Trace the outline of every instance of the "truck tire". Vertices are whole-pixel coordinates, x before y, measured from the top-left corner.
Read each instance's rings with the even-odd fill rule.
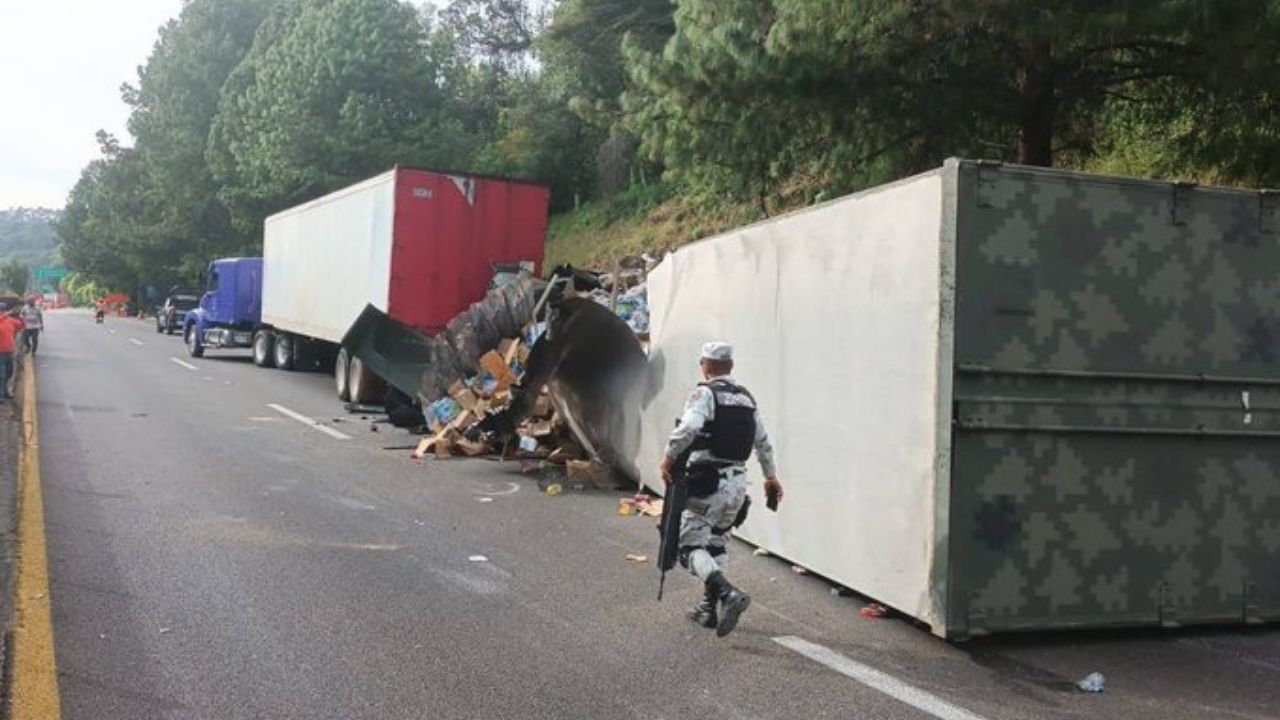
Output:
[[[345,401],[350,400],[349,370],[350,362],[350,357],[346,349],[344,348],[339,350],[334,367],[335,388],[339,399]]]
[[[295,356],[295,339],[284,333],[276,333],[275,338],[274,349],[273,353],[275,366],[279,369],[289,371],[294,368]]]
[[[378,402],[385,390],[381,379],[366,368],[358,357],[349,359],[348,385],[349,399],[352,404],[360,405]]]
[[[252,346],[253,361],[258,367],[265,368],[269,368],[273,366],[275,361],[274,353],[275,345],[275,338],[273,333],[268,330],[259,330],[254,334]]]
[[[200,340],[198,328],[195,324],[188,326],[184,334],[184,340],[190,357],[199,358],[204,356],[204,347]]]

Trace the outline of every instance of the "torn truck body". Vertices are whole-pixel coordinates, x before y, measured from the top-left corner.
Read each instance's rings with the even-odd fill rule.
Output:
[[[485,422],[484,429],[503,435],[514,435],[517,424],[529,414],[545,384],[556,407],[577,440],[592,458],[606,464],[618,475],[634,482],[639,477],[633,462],[638,447],[640,403],[639,393],[645,376],[645,356],[631,328],[609,310],[587,299],[572,298],[554,302],[545,329],[531,348],[521,383],[512,388],[510,406]],[[344,348],[399,391],[419,398],[424,406],[446,396],[456,380],[483,372],[479,361],[505,338],[520,337],[524,328],[534,321],[535,308],[547,284],[528,277],[494,291],[449,322],[444,331],[431,337],[398,322],[369,305],[343,339]]]
[[[1280,223],[1274,194],[1203,188],[953,160],[940,170],[705,240],[680,250],[650,274],[651,352],[639,465],[651,487],[666,436],[694,381],[700,344],[713,337],[736,345],[737,377],[757,396],[779,455],[787,497],[778,514],[754,512],[740,533],[747,540],[912,616],[948,639],[1018,629],[1275,621],[1280,618],[1280,284]]]

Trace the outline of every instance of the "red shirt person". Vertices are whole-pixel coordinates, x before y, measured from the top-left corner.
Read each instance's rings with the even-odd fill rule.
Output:
[[[25,323],[19,318],[9,314],[0,315],[0,397],[9,398],[13,396],[11,382],[15,374],[15,356],[17,348],[17,341],[25,327]]]

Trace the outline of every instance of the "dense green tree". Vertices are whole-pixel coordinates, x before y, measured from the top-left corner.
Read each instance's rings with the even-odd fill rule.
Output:
[[[124,96],[131,109],[129,127],[146,170],[147,182],[159,206],[155,227],[146,228],[153,275],[159,285],[194,277],[211,255],[237,252],[246,241],[232,230],[227,211],[218,197],[218,187],[203,158],[224,82],[248,51],[257,29],[275,0],[191,0],[185,3],[179,16],[161,28],[155,47],[146,64],[140,68],[137,87],[125,86]]]
[[[630,126],[642,137],[649,152],[679,169],[719,169],[730,181],[759,190],[796,172],[823,172],[845,187],[935,165],[948,155],[966,154],[1049,166],[1059,152],[1073,159],[1091,156],[1106,109],[1116,101],[1144,104],[1148,110],[1169,112],[1145,93],[1128,94],[1134,87],[1162,83],[1191,96],[1246,100],[1274,128],[1274,110],[1251,101],[1258,88],[1223,92],[1243,68],[1274,62],[1274,52],[1249,32],[1260,22],[1275,24],[1275,3],[1258,0],[1164,0],[1144,3],[1008,0],[738,0],[679,0],[675,34],[660,52],[634,50],[628,55],[633,85],[627,96]],[[1274,87],[1275,80],[1254,74],[1254,78]],[[1207,126],[1201,146],[1216,132]]]
[[[411,6],[392,0],[286,0],[278,5],[259,31],[250,53],[225,83],[207,154],[216,177],[226,182],[221,194],[242,229],[256,228],[265,215],[399,164],[465,168],[473,144],[449,116],[442,64],[429,29]]]
[[[148,182],[147,168],[143,156],[135,149],[122,147],[115,138],[100,131],[98,136],[102,157],[88,164],[69,197],[67,207],[57,225],[61,252],[69,267],[79,270],[100,283],[117,291],[132,291],[149,280],[154,272],[153,259],[148,250],[156,245],[151,235],[160,225],[161,205]]]
[[[161,29],[154,51],[124,96],[131,109],[131,148],[104,135],[102,156],[87,166],[58,225],[62,253],[81,274],[77,286],[121,290],[188,280],[215,255],[255,251],[266,215],[399,164],[513,176],[550,185],[555,212],[666,172],[690,202],[752,199],[765,214],[804,195],[830,195],[926,169],[954,155],[1253,185],[1280,185],[1280,0],[697,0],[451,0],[440,10],[402,0],[185,0],[180,16]]]
[[[26,295],[30,274],[30,267],[21,261],[14,259],[6,262],[0,266],[0,285],[7,291],[21,295]]]

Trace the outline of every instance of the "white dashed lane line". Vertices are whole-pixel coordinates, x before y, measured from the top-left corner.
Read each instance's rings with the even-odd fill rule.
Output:
[[[849,658],[823,646],[793,636],[773,637],[774,642],[825,666],[834,671],[941,720],[984,720],[986,719],[954,705],[932,694],[884,672]]]
[[[169,357],[170,361],[182,367],[192,371],[196,371],[200,368],[194,365],[175,357]]]
[[[141,347],[145,345],[143,342],[133,338],[129,338],[128,341],[136,346]]]
[[[345,440],[351,439],[349,436],[320,423],[314,419],[290,409],[277,404],[268,404],[267,407],[283,415],[326,434],[336,439]]]

